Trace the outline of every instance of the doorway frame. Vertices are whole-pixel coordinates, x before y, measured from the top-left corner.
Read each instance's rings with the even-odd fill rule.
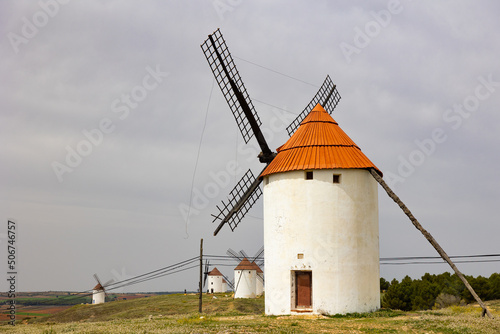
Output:
[[[291,310],[295,312],[312,312],[313,308],[313,285],[312,270],[292,270],[291,273]],[[297,274],[307,273],[310,277],[310,297],[311,305],[307,306],[297,306],[298,298],[298,290],[299,288],[297,282]]]

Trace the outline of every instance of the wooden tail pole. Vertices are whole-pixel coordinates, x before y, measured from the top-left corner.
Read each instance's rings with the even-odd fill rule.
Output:
[[[464,276],[458,269],[446,253],[428,231],[425,230],[402,201],[391,189],[373,167],[370,171],[372,175],[375,179],[382,187],[387,193],[391,199],[398,204],[403,211],[409,218],[413,224],[424,236],[431,244],[436,250],[443,259],[447,262],[464,284],[470,292],[474,298],[483,309],[482,316],[487,314],[489,318],[494,318],[490,312]]]
[[[202,313],[202,299],[203,279],[203,237],[200,242],[200,261],[199,280],[199,313]]]

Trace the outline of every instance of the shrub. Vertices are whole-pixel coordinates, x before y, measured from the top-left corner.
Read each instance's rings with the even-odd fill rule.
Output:
[[[408,276],[404,277],[400,283],[395,279],[391,282],[382,300],[382,306],[386,308],[403,310],[403,311],[431,309],[433,307],[439,308],[459,304],[462,298],[466,303],[472,303],[474,299],[461,280],[457,276],[447,272],[439,275],[432,275],[427,273],[419,279],[413,280]],[[500,299],[500,274],[493,274],[488,278],[480,276],[476,278],[469,276],[465,277],[482,300]],[[383,282],[388,282],[381,279],[381,288]]]
[[[380,281],[380,289],[381,291],[385,291],[388,290],[389,286],[390,286],[390,282],[389,282],[383,278],[381,276]]]
[[[436,298],[435,302],[434,307],[439,309],[448,307],[454,305],[459,305],[461,300],[458,296],[445,293],[441,292]]]

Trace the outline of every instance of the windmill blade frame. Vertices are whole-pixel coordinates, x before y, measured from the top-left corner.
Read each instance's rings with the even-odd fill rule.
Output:
[[[210,264],[209,260],[206,260],[205,263],[204,277],[203,282],[203,289],[206,285],[206,282],[208,277],[209,271],[209,262]]]
[[[102,288],[104,292],[105,293],[106,293],[104,285],[102,284],[99,278],[95,272],[93,275],[93,276],[96,281],[97,281],[98,285],[100,285]]]
[[[223,273],[222,276],[230,288],[234,290],[234,283],[227,278],[229,277],[226,277]]]
[[[237,263],[241,262],[243,259],[239,254],[230,248],[229,248],[226,253],[228,255],[234,258]]]
[[[239,254],[245,258],[249,259],[249,257],[247,253],[242,249],[243,250],[240,250]],[[252,262],[251,260],[250,262]]]
[[[248,143],[252,136],[251,127],[243,112],[242,108],[234,93],[233,86],[237,87],[249,107],[259,127],[262,124],[251,101],[237,69],[224,39],[219,28],[207,38],[201,46],[201,47],[218,84],[234,116],[239,128],[245,142]]]
[[[264,252],[264,246],[261,246],[261,247],[257,252],[255,256],[253,257],[254,261],[258,258],[261,257]]]
[[[241,78],[221,32],[217,28],[201,45],[202,50],[216,80],[231,110],[246,144],[254,135],[262,151],[258,156],[260,162],[267,165],[276,157],[277,153],[271,151],[260,129],[261,122]],[[221,221],[214,232],[214,237],[227,222],[233,232],[246,214],[260,197],[263,193],[259,186],[263,179],[254,176],[249,169],[232,190],[229,195],[227,202],[222,201],[222,208],[216,206],[219,211],[217,215],[211,214],[214,218],[212,222]],[[341,97],[329,76],[327,76],[321,87],[307,107],[297,117],[287,129],[289,134],[294,132],[311,108],[319,102],[332,113]]]
[[[104,283],[103,287],[106,288],[110,285],[114,283],[114,279],[112,279],[108,280],[108,281]]]
[[[224,39],[219,29],[207,37],[201,47],[217,82],[231,110],[246,144],[255,135],[262,152],[259,156],[259,160],[264,163],[268,163],[277,155],[271,151],[260,129],[262,124],[245,87]]]
[[[221,221],[214,232],[214,236],[216,236],[222,227],[227,223],[228,223],[232,231],[237,227],[245,215],[252,207],[262,194],[262,190],[259,186],[262,181],[262,179],[255,177],[250,169],[249,169],[231,191],[228,198],[228,202],[222,201],[223,208],[217,207],[220,212],[216,215],[212,214],[213,219],[212,223],[218,220]]]
[[[106,296],[107,294],[106,287],[110,285],[114,282],[114,279],[111,279],[106,282],[107,283],[102,284],[99,278],[95,272],[93,275],[94,278],[101,287],[104,292]]]
[[[293,134],[304,119],[313,107],[319,102],[327,112],[332,113],[339,102],[341,97],[329,75],[327,76],[317,93],[309,103],[304,109],[291,123],[286,129],[290,137]]]
[[[258,251],[254,257],[252,262],[255,262],[258,266],[262,268],[264,264],[264,255],[263,257],[264,251],[264,246],[262,246]],[[261,259],[258,261],[256,260]]]
[[[102,286],[101,282],[99,278],[95,272],[93,275],[94,278],[97,282],[99,284]]]

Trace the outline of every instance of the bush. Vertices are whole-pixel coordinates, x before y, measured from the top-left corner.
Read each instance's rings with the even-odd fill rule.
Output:
[[[404,277],[400,283],[395,279],[391,282],[382,300],[382,306],[386,308],[397,309],[405,311],[430,309],[435,306],[440,308],[458,304],[462,299],[469,303],[473,302],[474,299],[459,277],[448,272],[438,275],[432,275],[427,273],[419,279],[413,280],[408,276]],[[482,300],[500,299],[500,274],[492,274],[489,279],[481,276],[476,277],[466,276],[468,281]],[[381,288],[382,282],[386,281],[381,279]]]
[[[435,302],[434,307],[439,309],[444,308],[455,305],[459,305],[461,300],[458,296],[445,293],[441,292],[436,298]]]
[[[382,301],[382,306],[386,308],[404,310],[402,311],[407,311],[411,310],[411,306],[410,291],[412,279],[408,276],[407,276],[399,283],[395,278],[391,283]]]
[[[385,291],[389,288],[390,284],[388,281],[381,277],[380,280],[380,289],[381,291]]]

